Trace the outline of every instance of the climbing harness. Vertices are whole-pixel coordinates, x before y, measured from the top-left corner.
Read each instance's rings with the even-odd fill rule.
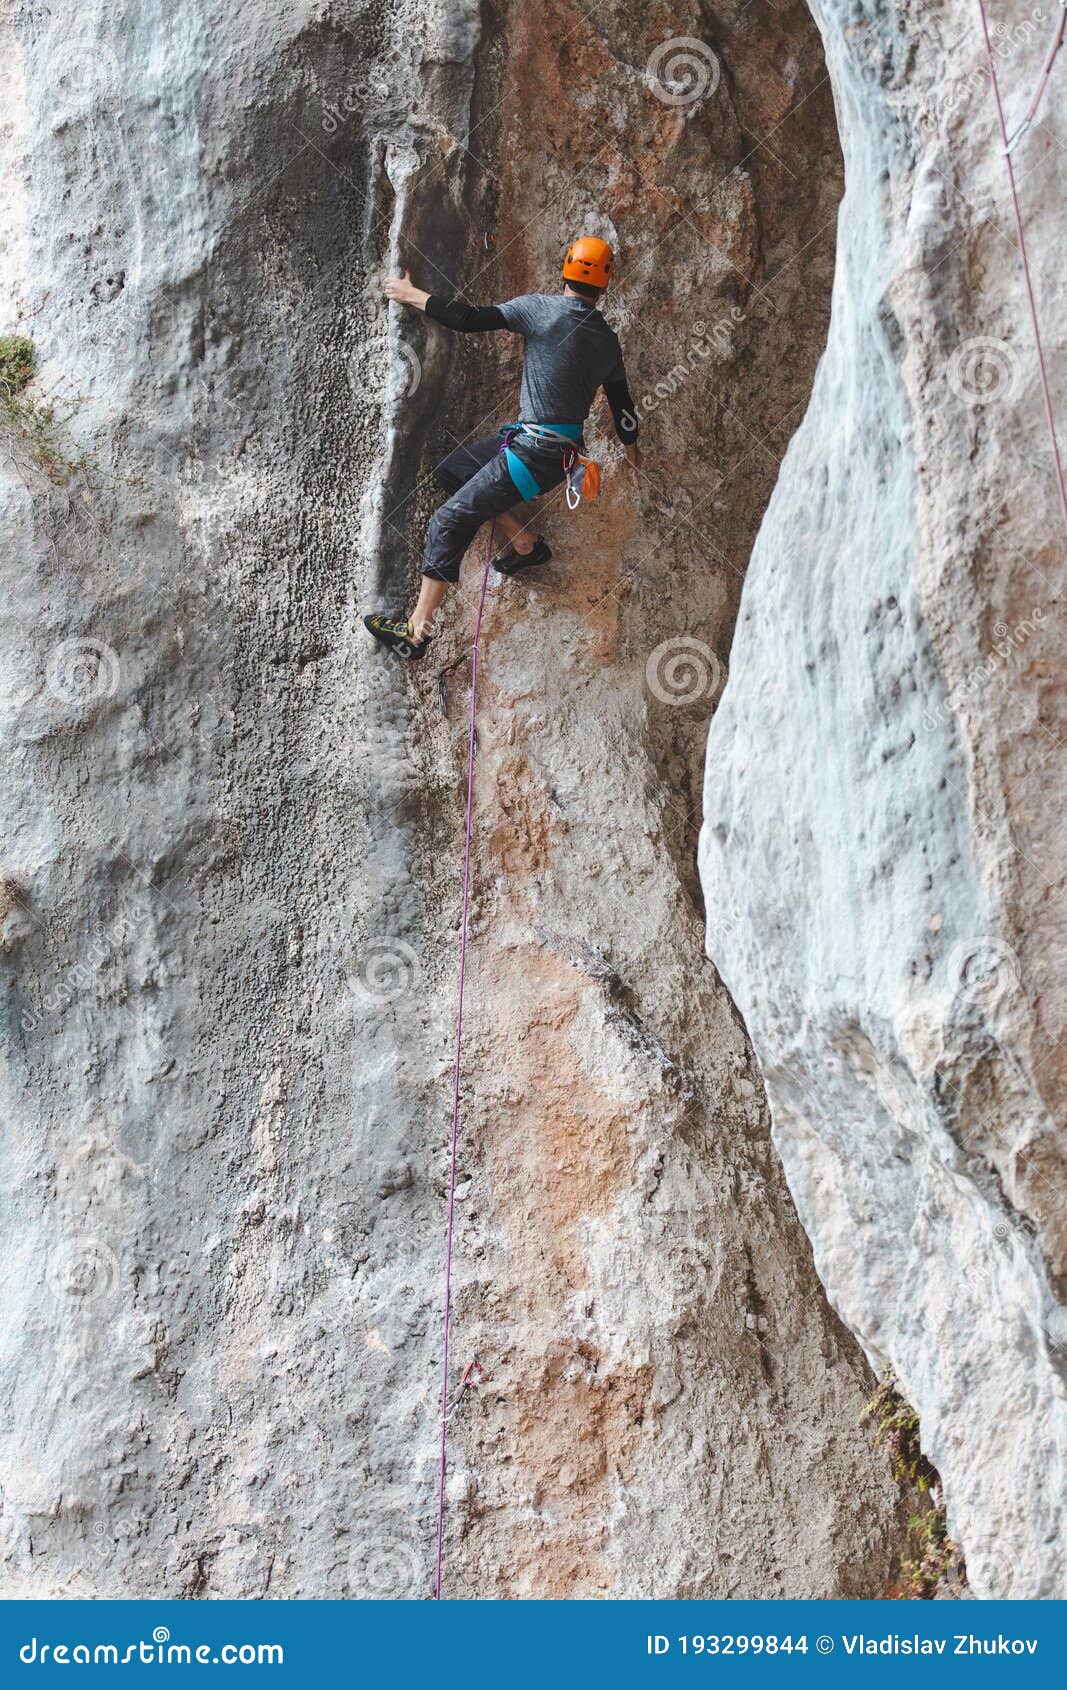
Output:
[[[501,452],[504,457],[510,479],[524,501],[540,497],[543,491],[530,469],[512,448],[512,441],[526,430],[527,425],[520,423],[501,427],[499,431],[503,441]]]
[[[1039,321],[1026,247],[1021,210],[996,68],[987,14],[984,0],[977,0],[986,47],[992,89],[1004,147],[1004,154],[1013,206],[1021,262],[1031,318],[1048,429],[1052,448],[1054,468],[1064,526],[1067,531],[1067,488],[1059,449]],[[1053,51],[1046,62],[1046,72],[1026,123],[1036,108],[1062,36],[1061,29]]]
[[[451,1295],[451,1272],[454,1232],[456,1174],[461,1072],[462,1038],[472,845],[472,829],[478,660],[479,644],[495,535],[495,519],[490,526],[470,657],[471,675],[464,864],[462,891],[458,998],[456,1022],[449,1187],[446,1239],[444,1321],[438,1514],[436,1556],[435,1599],[441,1600],[448,1419],[452,1411],[448,1405],[449,1338]],[[460,1388],[458,1403],[468,1383],[471,1370],[469,1366]]]
[[[561,443],[564,449],[563,464],[566,475],[566,500],[570,510],[576,510],[582,501],[592,502],[598,496],[601,476],[600,466],[593,460],[582,457],[576,452],[575,441],[582,437],[580,425],[559,425],[555,427],[533,423],[520,423],[519,430],[529,434],[536,439]],[[532,483],[533,478],[522,464],[522,470]],[[509,453],[509,471],[519,487],[511,466]],[[527,492],[526,497],[535,496]]]
[[[1061,17],[1053,35],[1051,46],[1048,53],[1031,103],[1024,117],[1012,133],[1006,144],[1006,151],[1010,153],[1027,132],[1036,114],[1050,77],[1055,60],[1063,44],[1067,27],[1067,0],[1060,0],[1061,8]]]

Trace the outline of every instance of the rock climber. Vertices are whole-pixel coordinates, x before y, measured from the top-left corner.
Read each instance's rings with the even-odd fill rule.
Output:
[[[583,447],[583,425],[598,389],[603,387],[630,469],[639,471],[638,424],[626,377],[619,339],[596,307],[614,269],[614,251],[604,240],[586,236],[571,244],[562,266],[563,290],[559,295],[529,294],[483,308],[444,299],[412,285],[410,273],[385,279],[384,290],[390,300],[414,307],[445,327],[465,333],[504,330],[521,334],[525,341],[519,423],[453,451],[437,467],[434,475],[449,497],[434,514],[427,535],[419,599],[408,620],[397,620],[377,612],[364,618],[364,625],[377,640],[404,658],[421,659],[429,647],[433,621],[450,585],[458,582],[461,559],[482,523],[492,518],[508,543],[493,565],[505,577],[545,564],[552,554],[542,535],[535,539],[511,508],[558,487]]]

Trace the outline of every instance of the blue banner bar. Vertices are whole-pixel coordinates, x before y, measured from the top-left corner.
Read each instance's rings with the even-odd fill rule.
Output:
[[[157,1684],[263,1676],[274,1683],[466,1685],[478,1681],[543,1690],[630,1682],[706,1685],[908,1685],[913,1682],[1010,1685],[1063,1674],[1067,1622],[1061,1602],[961,1602],[337,1602],[11,1601],[0,1604],[0,1682],[5,1686],[63,1675],[68,1681],[152,1674]]]

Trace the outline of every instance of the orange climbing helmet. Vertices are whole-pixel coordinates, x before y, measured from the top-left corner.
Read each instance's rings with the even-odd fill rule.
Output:
[[[585,283],[602,289],[608,287],[614,268],[614,254],[610,244],[596,237],[581,237],[570,245],[563,262],[562,275],[565,280]]]

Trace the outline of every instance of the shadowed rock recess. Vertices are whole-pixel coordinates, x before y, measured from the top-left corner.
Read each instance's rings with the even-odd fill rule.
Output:
[[[556,499],[542,521],[559,561],[537,583],[493,583],[486,612],[475,804],[476,844],[455,1273],[455,1379],[476,1353],[484,1370],[451,1421],[446,1589],[453,1597],[870,1596],[880,1593],[902,1547],[897,1493],[857,1422],[872,1379],[862,1351],[827,1303],[771,1141],[762,1085],[742,1024],[703,946],[704,908],[695,870],[703,752],[752,544],[826,340],[841,166],[820,35],[803,4],[494,4],[204,0],[194,9],[133,0],[51,9],[31,0],[3,20],[4,323],[33,339],[60,449],[92,457],[86,475],[45,474],[14,428],[2,474],[4,1091],[0,1433],[3,1589],[7,1595],[422,1597],[432,1588],[445,1201],[464,799],[466,675],[437,695],[433,661],[410,673],[372,648],[356,612],[411,596],[438,457],[514,415],[518,350],[505,336],[465,342],[382,301],[382,274],[409,263],[419,283],[480,302],[556,285],[564,241],[587,230],[617,243],[621,272],[610,302],[642,415],[648,473],[634,489],[602,412],[589,438],[611,473],[600,505],[571,517]],[[709,814],[744,790],[768,802],[842,747],[847,700],[801,743],[800,695],[765,715],[806,648],[767,619],[767,542],[751,602],[775,655],[741,678],[709,769]],[[709,884],[745,925],[744,887],[788,898],[788,937],[759,905],[724,977],[747,1014],[740,958],[780,983],[780,1013],[803,991],[796,969],[828,920],[794,881],[774,882],[775,837],[725,845]],[[899,953],[913,912],[826,850],[827,908],[874,919],[845,971],[869,982]],[[879,1323],[841,1297],[866,1339],[927,1305],[889,1274],[912,1221],[886,1200],[855,1230],[887,1300]],[[862,669],[919,591],[905,582],[891,613],[875,585],[848,628]],[[470,642],[480,546],[437,646],[440,663]],[[855,754],[893,779],[889,752],[907,730],[872,710]],[[988,1272],[1018,1289],[1038,1246],[989,1243]],[[940,1249],[987,1210],[941,1189]],[[911,459],[888,446],[872,526]],[[982,1078],[954,1070],[952,1086],[1009,1084],[990,1044]],[[939,793],[937,853],[948,860],[957,800]],[[931,749],[917,774],[895,776],[902,801],[933,782]],[[795,546],[782,556],[779,590],[804,591]],[[944,943],[976,931],[943,897]],[[933,1362],[904,1370],[925,1411]],[[1025,806],[1026,758],[1010,739]]]
[[[1004,163],[976,6],[936,3],[921,10],[819,0],[846,164],[830,337],[804,424],[791,443],[747,576],[727,688],[710,733],[702,855],[709,947],[754,1039],[773,1113],[774,1135],[825,1285],[874,1364],[890,1363],[921,1418],[924,1449],[943,1477],[950,1521],[978,1596],[1065,1597],[1067,1191],[1063,1158],[1064,1043],[1063,530]],[[1014,157],[1055,410],[1063,418],[1067,373],[1061,329],[1066,60],[1060,55],[1057,89]],[[1006,3],[993,8],[995,53],[1010,126],[1023,116],[1047,49],[1052,12]]]

